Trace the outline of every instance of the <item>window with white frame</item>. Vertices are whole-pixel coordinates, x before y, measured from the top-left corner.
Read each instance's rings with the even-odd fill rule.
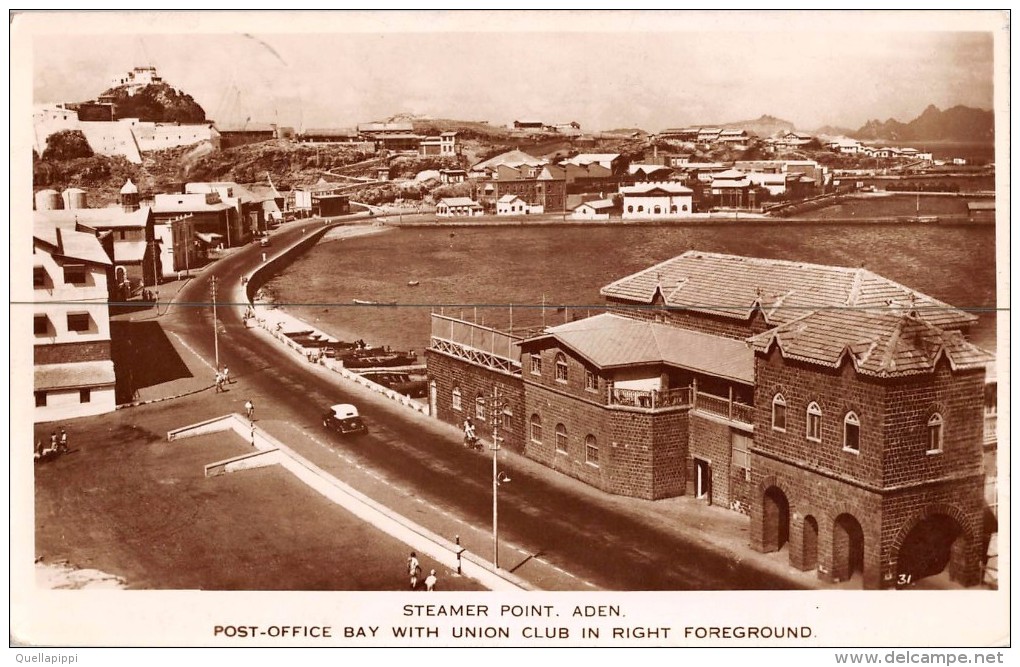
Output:
[[[558,353],[555,358],[555,378],[557,382],[567,383],[568,379],[568,366],[566,358],[564,354]]]
[[[451,405],[453,410],[460,411],[462,410],[461,399],[461,392],[459,387],[454,387],[452,391],[452,400]]]
[[[785,399],[781,393],[777,393],[774,397],[772,403],[772,426],[773,430],[782,431],[786,431],[786,403]]]
[[[596,439],[594,435],[588,434],[585,439],[585,462],[598,468],[599,462],[599,451]]]
[[[486,399],[482,394],[478,394],[475,403],[475,418],[484,424],[486,420]]]
[[[541,443],[542,439],[542,425],[540,416],[536,413],[530,417],[530,440],[535,443]]]
[[[926,428],[927,454],[934,454],[941,453],[943,449],[943,432],[944,422],[940,413],[935,413],[928,419]]]
[[[592,392],[597,392],[598,388],[597,383],[597,379],[595,373],[590,370],[585,369],[585,390]]]
[[[558,452],[565,453],[567,452],[567,433],[565,425],[561,423],[558,423],[555,428],[555,447]]]
[[[851,411],[846,414],[844,420],[844,429],[843,450],[851,452],[858,453],[860,449],[860,421],[855,412]]]
[[[822,411],[819,405],[815,402],[811,402],[807,407],[806,422],[806,439],[820,443],[821,439],[821,425]]]
[[[541,375],[542,371],[542,359],[539,353],[532,353],[530,357],[531,361],[531,373],[535,375]]]

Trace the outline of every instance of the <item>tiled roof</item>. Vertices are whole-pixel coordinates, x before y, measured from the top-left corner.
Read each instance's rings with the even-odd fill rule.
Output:
[[[34,367],[34,386],[36,390],[48,390],[65,388],[103,386],[115,384],[114,366],[112,360],[39,365]]]
[[[758,305],[771,325],[780,325],[804,315],[806,311],[830,308],[882,308],[900,312],[915,310],[926,320],[942,328],[956,328],[976,322],[976,317],[862,268],[857,269],[702,252],[692,250],[603,287],[600,292],[603,296],[634,303],[651,304],[659,291],[667,307],[683,308],[746,321]]]
[[[945,356],[954,370],[982,368],[994,360],[994,356],[968,342],[959,331],[945,331],[911,313],[864,310],[823,310],[815,312],[749,339],[755,351],[767,352],[775,342],[783,357],[834,368],[839,366],[846,354],[852,361],[858,373],[882,377],[889,377],[932,372],[941,357]]]
[[[602,369],[635,365],[663,363],[749,384],[754,382],[754,354],[746,342],[652,322],[637,320],[613,314],[605,313],[547,329],[544,334],[522,342],[522,346],[551,337]]]

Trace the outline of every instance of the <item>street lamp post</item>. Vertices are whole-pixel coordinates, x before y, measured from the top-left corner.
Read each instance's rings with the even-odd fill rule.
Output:
[[[214,342],[215,360],[216,369],[218,374],[220,367],[219,363],[218,342],[218,326],[216,310],[216,289],[217,279],[214,275],[211,279],[212,314],[213,313]]]
[[[499,398],[498,387],[494,387],[490,410],[490,414],[493,426],[492,430],[493,436],[492,450],[493,454],[492,481],[493,487],[493,564],[495,568],[499,569],[498,554],[498,488],[501,483],[507,483],[511,481],[506,474],[498,470],[499,433],[499,425],[505,403]]]

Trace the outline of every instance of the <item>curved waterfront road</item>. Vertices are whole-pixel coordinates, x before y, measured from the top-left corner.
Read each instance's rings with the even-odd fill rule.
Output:
[[[237,400],[257,395],[258,417],[283,420],[296,427],[313,431],[349,456],[388,479],[395,495],[416,496],[428,505],[442,509],[483,531],[491,529],[491,457],[468,451],[436,428],[428,428],[400,407],[364,399],[360,388],[347,390],[342,383],[295,361],[296,355],[271,340],[244,327],[237,308],[225,305],[222,300],[240,283],[240,276],[257,266],[265,249],[252,245],[219,260],[182,288],[173,308],[174,331],[208,361],[214,358],[211,308],[207,307],[211,276],[219,280],[220,357],[241,382]],[[499,497],[500,537],[579,577],[576,590],[588,590],[583,581],[608,590],[703,590],[792,588],[791,581],[711,552],[704,544],[618,510],[610,500],[593,504],[589,496],[515,467],[512,483],[501,487]],[[358,404],[370,429],[368,436],[348,442],[321,432],[320,416],[325,406],[343,401]],[[290,223],[273,235],[273,250],[289,244],[320,223]],[[491,544],[483,541],[484,532],[478,532],[465,546],[491,561]],[[522,560],[516,552],[500,550],[501,565],[511,567]],[[375,499],[386,505],[388,499],[377,495]],[[410,518],[429,526],[419,515]]]

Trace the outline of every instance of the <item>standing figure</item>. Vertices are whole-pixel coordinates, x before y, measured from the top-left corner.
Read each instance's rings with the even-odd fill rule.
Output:
[[[253,422],[254,408],[254,403],[249,398],[244,405],[248,419]]]
[[[436,571],[432,569],[429,576],[425,579],[426,591],[430,592],[434,591],[434,588],[437,582]]]
[[[231,382],[229,374],[229,370],[225,365],[222,372],[223,380],[224,384],[230,384]]]
[[[59,443],[59,449],[60,453],[68,453],[68,437],[65,429],[61,428],[60,432]]]
[[[215,383],[216,393],[223,392],[223,381],[221,372],[217,371],[215,378]]]
[[[408,571],[410,578],[410,586],[411,590],[415,590],[417,588],[418,578],[421,572],[421,568],[415,552],[411,552],[407,562],[408,564]]]

